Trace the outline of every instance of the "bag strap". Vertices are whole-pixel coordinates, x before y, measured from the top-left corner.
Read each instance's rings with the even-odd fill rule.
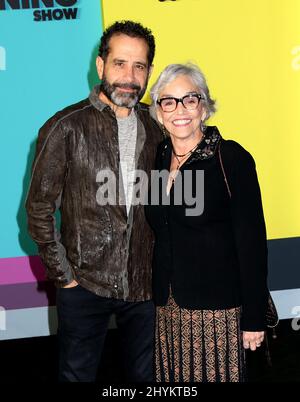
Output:
[[[222,169],[224,179],[227,189],[230,199],[232,196],[228,182],[225,171],[221,154],[221,140],[218,147],[218,152],[220,164]]]

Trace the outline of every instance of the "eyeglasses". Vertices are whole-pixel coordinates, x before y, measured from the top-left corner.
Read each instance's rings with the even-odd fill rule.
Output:
[[[184,107],[188,110],[195,110],[198,106],[201,99],[203,99],[203,96],[199,94],[188,94],[181,98],[170,97],[166,97],[162,98],[159,100],[157,100],[157,104],[159,104],[159,105],[164,112],[170,112],[174,111],[177,107],[179,102],[181,102]]]

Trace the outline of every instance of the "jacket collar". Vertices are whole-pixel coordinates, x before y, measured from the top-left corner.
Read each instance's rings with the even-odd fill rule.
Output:
[[[198,146],[191,156],[186,162],[186,165],[193,163],[194,161],[210,159],[215,155],[218,145],[221,139],[221,136],[217,127],[215,126],[207,126],[204,131],[204,135]]]
[[[189,158],[184,164],[185,166],[199,160],[206,160],[212,158],[215,154],[217,150],[218,145],[222,137],[217,127],[215,126],[207,126],[204,132],[204,135],[197,147]],[[172,150],[172,143],[170,138],[167,138],[163,147],[162,154],[161,156],[165,159],[170,159]]]

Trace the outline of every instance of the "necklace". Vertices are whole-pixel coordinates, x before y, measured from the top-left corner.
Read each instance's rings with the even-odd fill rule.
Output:
[[[178,170],[180,166],[180,165],[186,157],[191,155],[193,152],[198,146],[202,141],[204,137],[204,135],[203,135],[198,143],[190,150],[187,153],[183,154],[177,154],[172,146],[172,151],[178,163],[176,170]],[[180,161],[179,158],[182,158]]]
[[[169,180],[170,181],[169,186],[173,184],[175,180],[179,170],[181,164],[187,157],[191,155],[198,145],[197,143],[191,150],[186,153],[182,155],[178,154],[177,155],[172,147],[172,151],[177,161],[177,165],[175,169],[169,173]],[[179,159],[180,157],[181,159],[181,160]]]
[[[180,166],[184,159],[186,159],[186,156],[189,156],[192,152],[190,151],[182,157],[183,156],[177,155],[173,150],[173,153],[178,163],[176,169],[177,170],[178,170]],[[182,158],[180,161],[179,157]]]
[[[174,148],[172,148],[173,153],[177,160],[179,160],[176,158],[180,157],[182,158],[188,155],[189,154],[191,154],[198,145],[197,143],[193,148],[186,153],[184,154],[176,154],[174,150]]]
[[[202,141],[204,137],[204,133],[200,141],[190,150],[187,153],[183,154],[176,154],[173,147],[172,148],[172,152],[177,161],[177,165],[175,169],[170,172],[169,177],[167,188],[167,194],[169,194],[170,189],[175,181],[177,175],[180,167],[183,161],[189,156],[193,153],[193,152],[199,145]],[[180,157],[181,159],[181,160],[179,159]]]

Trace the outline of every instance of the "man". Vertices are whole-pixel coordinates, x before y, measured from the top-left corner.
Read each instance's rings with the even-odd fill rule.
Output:
[[[151,299],[151,259],[153,244],[152,234],[145,220],[143,205],[132,205],[134,186],[134,170],[141,169],[149,175],[154,163],[156,148],[162,136],[156,123],[150,118],[147,106],[139,103],[145,91],[151,71],[155,48],[154,38],[151,31],[137,23],[129,21],[115,22],[103,34],[96,63],[101,85],[95,87],[88,98],[57,113],[44,124],[39,133],[30,189],[26,203],[29,231],[38,246],[39,253],[47,270],[48,278],[54,281],[57,287],[58,332],[60,348],[59,381],[94,381],[111,315],[116,314],[116,322],[121,333],[123,355],[128,381],[152,381],[154,318],[154,309]],[[100,203],[99,190],[103,184],[101,174],[108,171],[114,176],[120,202]],[[61,213],[60,236],[55,227],[54,213],[58,207]]]

